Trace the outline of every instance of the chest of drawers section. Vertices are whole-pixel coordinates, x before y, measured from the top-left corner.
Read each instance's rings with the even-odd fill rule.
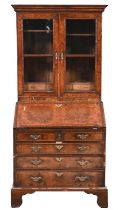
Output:
[[[14,184],[16,187],[31,188],[37,188],[40,190],[59,190],[78,189],[84,187],[103,187],[105,180],[104,176],[105,164],[105,131],[93,131],[93,129],[57,129],[15,129],[14,132]]]

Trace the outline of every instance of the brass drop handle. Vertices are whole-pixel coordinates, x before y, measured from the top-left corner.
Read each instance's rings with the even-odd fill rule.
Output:
[[[32,146],[34,147],[31,147],[33,152],[37,152],[43,147],[37,146],[39,147],[36,146]]]
[[[58,177],[62,177],[63,176],[63,172],[56,172],[56,176]]]
[[[89,149],[89,146],[79,146],[77,147],[79,151],[85,151]]]
[[[75,179],[75,181],[84,182],[90,179],[89,178],[88,176],[76,176]]]
[[[77,160],[77,163],[81,166],[86,166],[89,162],[90,161],[84,160]]]
[[[31,134],[30,137],[31,139],[36,140],[42,139],[41,138],[41,134]]]
[[[31,176],[30,179],[34,182],[39,182],[43,181],[43,178],[40,176]]]
[[[56,147],[59,151],[60,150],[65,146],[61,145],[56,145]]]
[[[43,160],[31,160],[31,163],[34,165],[40,165],[42,161]]]
[[[58,162],[60,162],[65,158],[61,157],[56,157],[56,161]]]
[[[76,138],[83,140],[87,139],[88,135],[89,134],[78,134],[77,133]]]

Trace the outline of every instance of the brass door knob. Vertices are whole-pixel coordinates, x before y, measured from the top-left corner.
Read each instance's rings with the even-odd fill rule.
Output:
[[[55,55],[55,59],[58,60],[58,52],[56,50]]]
[[[63,62],[64,58],[64,54],[63,50],[60,54],[60,58]]]

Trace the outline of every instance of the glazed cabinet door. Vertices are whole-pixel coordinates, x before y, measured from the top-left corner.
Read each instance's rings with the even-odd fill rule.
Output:
[[[61,76],[60,74],[61,82],[61,95],[68,96],[72,95],[77,96],[82,92],[84,93],[89,92],[93,92],[97,91],[100,95],[100,85],[99,81],[100,81],[101,62],[100,57],[101,51],[101,33],[99,33],[101,29],[101,21],[100,16],[94,13],[94,14],[87,13],[83,14],[76,13],[74,14],[67,14],[61,15],[60,22],[60,38],[61,42],[60,47],[60,62]]]
[[[47,14],[43,13],[25,13],[21,14],[18,14],[18,19],[17,17],[18,23],[18,60],[18,74],[19,86],[18,84],[19,91],[19,95],[30,95],[30,96],[35,94],[35,96],[40,92],[41,96],[53,95],[57,95],[58,89],[57,77],[58,73],[58,18],[57,14],[53,14],[51,13]]]

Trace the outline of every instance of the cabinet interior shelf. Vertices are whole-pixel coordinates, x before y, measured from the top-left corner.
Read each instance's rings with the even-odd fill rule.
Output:
[[[24,57],[52,57],[54,55],[52,54],[24,54]]]
[[[89,34],[91,33],[87,34],[77,33],[70,33],[72,34],[68,33],[65,35],[70,36],[95,36],[95,34]]]
[[[95,54],[66,54],[66,57],[95,57]],[[51,57],[54,55],[52,54],[24,54],[24,57]]]
[[[66,54],[66,57],[95,57],[95,54]]]
[[[52,30],[35,30],[31,29],[33,30],[24,30],[24,32],[44,32],[49,33],[54,31]]]

